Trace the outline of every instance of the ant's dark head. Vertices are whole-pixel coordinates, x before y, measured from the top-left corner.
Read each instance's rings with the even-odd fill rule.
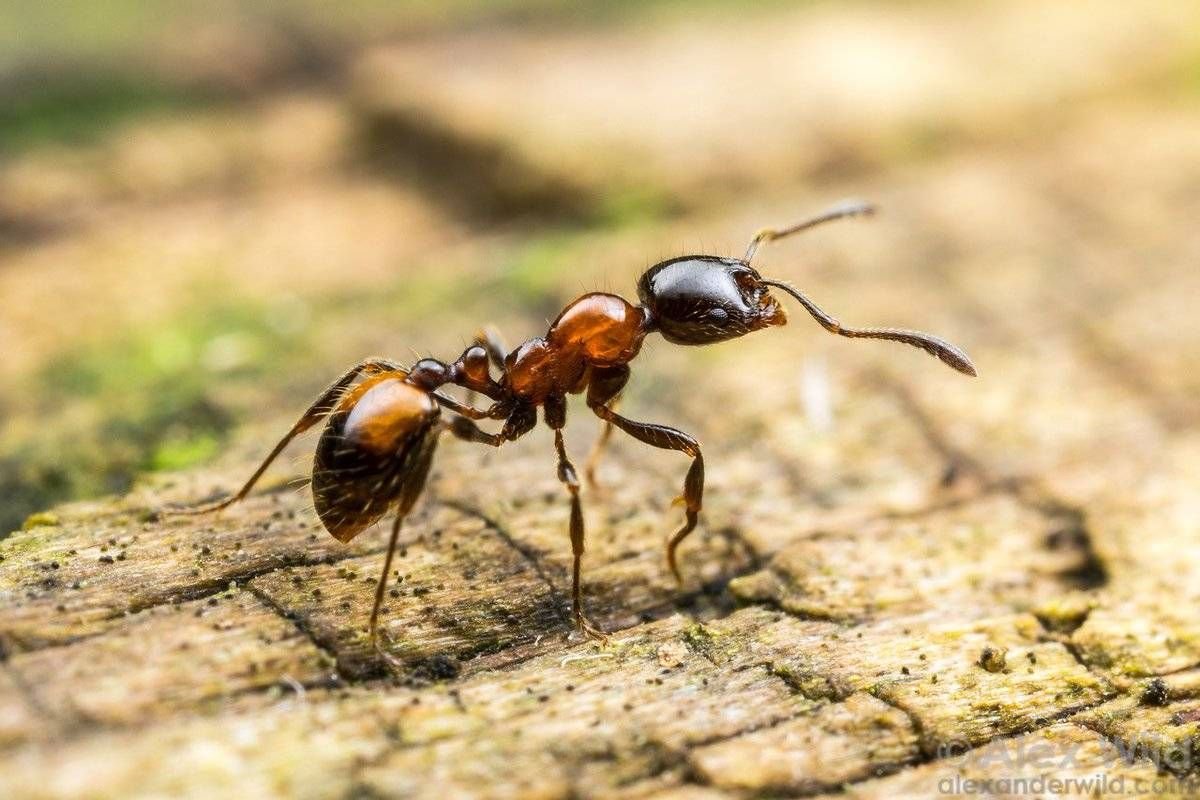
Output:
[[[649,312],[651,323],[670,342],[687,345],[703,345],[734,339],[756,330],[787,323],[786,314],[771,295],[761,276],[743,260],[711,256],[687,256],[662,262],[650,268],[640,279],[638,289],[640,300]]]

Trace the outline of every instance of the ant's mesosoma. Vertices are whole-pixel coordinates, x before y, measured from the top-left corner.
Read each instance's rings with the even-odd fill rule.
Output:
[[[630,377],[630,365],[648,334],[657,332],[674,345],[705,345],[733,339],[759,329],[786,324],[786,315],[768,289],[777,288],[797,300],[828,332],[851,338],[888,339],[919,347],[960,372],[974,377],[976,368],[962,350],[935,336],[903,329],[845,327],[790,285],[763,277],[749,265],[759,245],[836,219],[874,213],[872,205],[849,201],[786,229],[764,229],[754,237],[742,259],[695,254],[666,260],[647,269],[638,282],[639,306],[611,293],[588,293],[567,305],[543,336],[528,340],[509,352],[492,333],[482,334],[452,364],[425,357],[407,368],[387,358],[369,358],[349,369],[318,397],[236,494],[222,501],[181,512],[196,514],[219,510],[245,498],[271,463],[292,440],[324,418],[328,419],[317,446],[311,481],[315,510],[327,530],[341,542],[348,542],[391,510],[395,516],[369,622],[370,641],[376,641],[377,621],[402,522],[423,490],[439,435],[446,431],[461,439],[497,447],[534,429],[539,405],[554,436],[558,477],[570,494],[570,536],[573,554],[572,612],[577,627],[587,635],[603,639],[605,634],[589,622],[582,609],[580,571],[585,536],[579,478],[563,444],[567,394],[586,393],[587,406],[606,423],[586,468],[589,480],[597,458],[614,427],[651,446],[681,452],[693,459],[683,486],[684,524],[667,540],[666,557],[674,577],[681,581],[675,550],[697,525],[704,487],[704,461],[697,439],[672,427],[631,420],[612,408]],[[491,405],[483,410],[437,391],[450,384],[487,397]],[[481,419],[503,420],[499,433],[489,433],[475,425]],[[489,364],[499,370],[499,380],[492,378]],[[441,418],[441,408],[450,412],[448,421]]]

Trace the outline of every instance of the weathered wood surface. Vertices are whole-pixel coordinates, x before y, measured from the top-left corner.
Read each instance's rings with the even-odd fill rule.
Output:
[[[213,467],[148,478],[126,496],[60,506],[0,542],[0,797],[515,797],[740,798],[838,793],[876,797],[937,795],[945,780],[1090,776],[1149,782],[1200,776],[1200,494],[1200,361],[1197,95],[1162,77],[1196,61],[1196,14],[1170,3],[1133,15],[1117,2],[1044,21],[1044,4],[984,4],[965,10],[783,11],[669,27],[649,39],[635,30],[435,37],[427,44],[366,49],[348,72],[350,98],[286,98],[238,112],[239,137],[211,140],[191,173],[135,193],[81,180],[114,154],[83,157],[56,183],[130,228],[122,238],[27,188],[45,166],[32,157],[0,175],[23,219],[53,219],[65,233],[5,257],[7,330],[30,361],[103,322],[114,306],[92,303],[55,330],[37,329],[32,316],[54,285],[99,292],[117,270],[165,314],[188,278],[156,269],[158,249],[213,248],[221,275],[251,296],[288,289],[316,305],[348,281],[380,281],[400,263],[409,289],[433,269],[448,277],[450,308],[426,298],[399,315],[363,291],[312,321],[320,333],[303,378],[227,401],[252,415]],[[256,496],[215,518],[165,518],[156,510],[234,488],[326,375],[365,352],[419,347],[449,356],[490,313],[512,339],[534,334],[560,301],[592,285],[629,292],[640,267],[677,248],[739,252],[750,232],[853,192],[881,202],[885,216],[762,253],[761,269],[801,283],[845,320],[925,327],[964,344],[981,370],[970,382],[913,351],[827,338],[796,310],[790,326],[702,353],[648,345],[625,407],[635,417],[680,424],[704,442],[709,479],[702,529],[682,550],[685,585],[675,587],[661,556],[686,464],[618,440],[587,503],[587,607],[614,636],[605,647],[569,635],[567,507],[544,432],[492,453],[445,441],[425,500],[407,528],[382,623],[387,659],[367,647],[365,621],[387,533],[378,527],[344,547],[323,532],[283,462]],[[643,179],[678,206],[652,223],[581,232],[553,244],[554,273],[531,275],[544,303],[527,313],[461,288],[540,245],[533,233],[486,225],[500,207],[558,226]],[[486,189],[442,193],[402,144],[428,145],[430,130],[450,139]],[[717,79],[679,121],[655,119],[666,95],[697,80],[692,69],[722,62],[761,79],[758,95]],[[254,197],[232,207],[217,202],[223,178],[268,152],[277,166],[247,175]],[[365,134],[402,143],[364,171],[345,152]],[[597,427],[574,405],[567,438],[580,458]],[[304,123],[313,133],[306,148],[278,151],[277,128]],[[597,119],[585,149],[560,124],[569,114]],[[850,71],[863,44],[899,71]],[[209,232],[202,245],[160,240],[185,222]],[[487,81],[460,60],[464,49],[488,54]],[[58,275],[94,252],[96,275]],[[763,130],[759,150],[739,148],[743,126]],[[191,139],[147,125],[174,153]],[[1057,38],[1026,43],[1020,36],[1051,22]],[[1197,788],[1160,782],[1157,793],[1196,796]],[[944,40],[902,20],[948,25]],[[802,69],[837,56],[847,71]],[[348,261],[335,275],[312,251]],[[1040,747],[1051,757],[1018,760],[1017,750]],[[962,49],[954,33],[989,32]],[[759,73],[748,62],[788,65]]]

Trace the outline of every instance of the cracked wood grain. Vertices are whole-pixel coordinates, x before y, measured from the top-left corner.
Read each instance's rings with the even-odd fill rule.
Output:
[[[679,242],[729,243],[837,194],[867,194],[885,207],[879,221],[761,253],[763,273],[800,283],[848,320],[925,327],[964,343],[981,366],[977,382],[941,373],[921,355],[829,338],[806,320],[702,353],[649,345],[623,402],[633,417],[678,425],[702,439],[709,471],[702,526],[681,550],[684,584],[676,587],[662,560],[686,463],[616,438],[598,490],[585,489],[585,605],[613,637],[605,647],[570,635],[568,508],[544,431],[494,453],[446,442],[422,505],[406,526],[382,620],[382,653],[369,648],[364,627],[386,534],[377,528],[342,546],[319,529],[306,497],[278,479],[218,518],[170,518],[157,510],[236,487],[265,441],[297,398],[270,386],[219,466],[148,480],[126,496],[57,507],[0,543],[0,796],[37,798],[172,796],[752,800],[766,796],[932,796],[946,780],[1196,777],[1182,753],[1200,748],[1198,457],[1195,294],[1197,141],[1193,108],[1154,81],[1196,58],[1180,43],[1196,12],[1157,8],[1133,20],[1118,2],[1055,21],[1053,63],[1064,41],[1089,41],[1089,52],[1068,70],[992,70],[1010,34],[1049,24],[1043,3],[912,11],[954,33],[942,38],[870,2],[842,27],[823,9],[767,10],[743,23],[700,19],[651,39],[634,30],[477,32],[362,46],[344,98],[326,92],[305,107],[320,142],[268,164],[303,164],[294,174],[248,177],[261,194],[242,206],[209,209],[155,177],[148,185],[163,207],[122,201],[85,168],[123,155],[89,149],[58,184],[34,158],[0,175],[5,197],[54,220],[63,191],[130,215],[125,238],[73,223],[0,270],[23,346],[42,355],[114,315],[120,285],[175,299],[196,275],[159,266],[175,246],[207,267],[213,254],[167,235],[197,214],[219,245],[222,274],[236,292],[342,298],[312,316],[321,361],[410,340],[442,356],[480,323],[457,305],[504,314],[511,341],[545,330],[542,319],[584,287],[631,289],[644,260]],[[662,99],[698,82],[695,67],[810,57],[821,70],[780,70],[750,92],[719,77],[681,125],[661,129]],[[299,119],[272,105],[235,114],[251,145],[219,141],[187,187],[201,197],[240,163],[259,163],[271,125]],[[645,224],[547,231],[521,223],[518,210],[573,226],[633,184],[673,201]],[[941,89],[909,71],[877,76],[827,66],[860,57],[867,42],[871,59],[914,47],[944,66]],[[444,268],[459,277],[452,310],[371,297],[384,281],[410,288]],[[613,134],[574,154],[564,151],[562,104]],[[59,295],[98,307],[37,338],[36,320]],[[112,264],[82,278],[77,267],[112,249],[141,256],[111,291]],[[638,76],[602,104],[588,90],[564,99],[556,81],[599,87],[612,74]],[[1070,96],[1087,107],[992,132],[994,120],[1062,104]],[[527,309],[500,309],[510,269],[533,286]],[[466,45],[496,62],[481,94],[461,56]],[[567,443],[580,458],[595,423],[573,405]],[[173,136],[133,127],[178,149],[217,126],[211,118]],[[242,241],[245,226],[284,246],[278,265]],[[764,134],[751,159],[728,109]],[[763,50],[745,51],[729,28],[771,35]],[[352,149],[356,129],[385,149],[381,162]],[[544,59],[598,52],[605,56],[547,70]],[[810,97],[819,80],[823,103],[790,107],[782,97]],[[882,142],[905,168],[875,169]],[[1128,74],[1115,84],[1105,66],[1117,51]],[[531,171],[528,184],[505,185],[512,164]],[[454,134],[445,153],[430,153],[438,131]],[[973,51],[962,34],[994,26]],[[364,162],[391,167],[376,176],[355,173]],[[820,176],[819,188],[796,187],[795,175]],[[309,252],[338,255],[336,272]],[[296,206],[323,208],[322,226]],[[538,273],[547,246],[556,273]]]

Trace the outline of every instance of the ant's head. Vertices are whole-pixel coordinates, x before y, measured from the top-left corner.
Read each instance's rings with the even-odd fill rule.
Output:
[[[686,345],[703,345],[729,340],[766,327],[786,324],[787,318],[759,274],[744,261],[713,256],[686,256],[662,262],[650,268],[639,281],[638,291],[641,302],[650,313],[651,324],[670,342]]]
[[[702,345],[733,339],[755,330],[786,323],[786,315],[768,289],[775,288],[794,299],[828,332],[848,338],[864,338],[896,341],[924,350],[959,372],[973,376],[977,371],[967,354],[949,342],[923,332],[893,328],[850,328],[826,313],[804,294],[787,283],[762,277],[750,264],[760,244],[789,236],[833,220],[873,214],[874,206],[850,200],[787,228],[762,230],[752,240],[743,259],[708,256],[688,256],[662,262],[650,268],[639,281],[639,296],[649,315],[649,325],[661,332],[667,340],[677,344]]]

